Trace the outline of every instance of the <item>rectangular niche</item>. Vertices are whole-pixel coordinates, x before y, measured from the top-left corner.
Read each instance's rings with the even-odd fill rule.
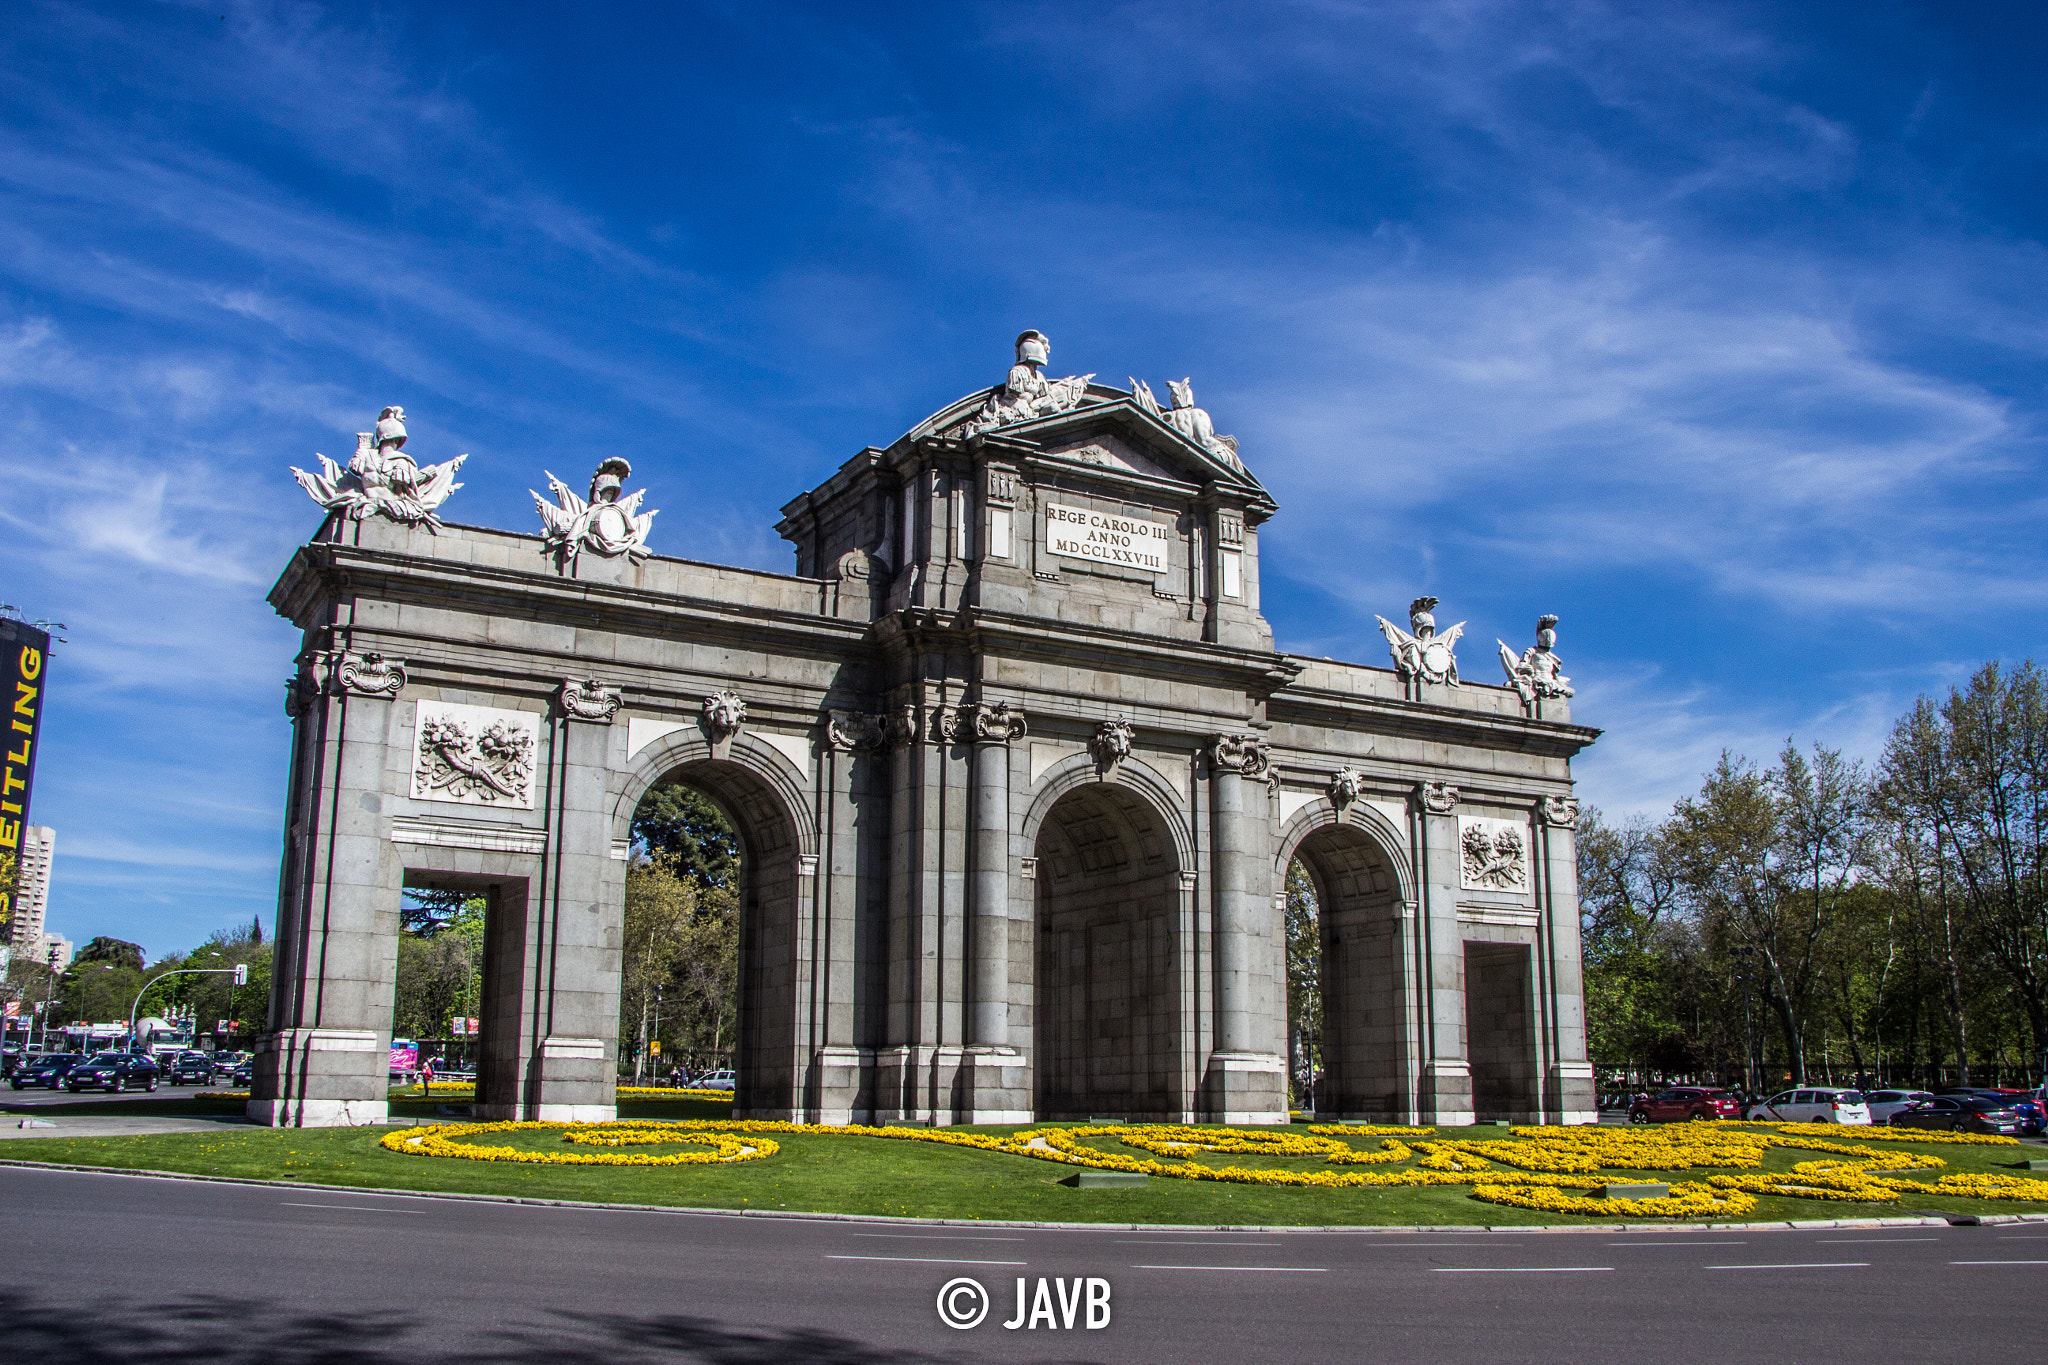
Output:
[[[1531,887],[1529,866],[1531,857],[1529,831],[1524,821],[1462,815],[1459,819],[1460,886],[1463,890],[1514,893],[1528,893]]]
[[[505,809],[534,809],[539,714],[423,700],[416,702],[411,796],[415,799]]]

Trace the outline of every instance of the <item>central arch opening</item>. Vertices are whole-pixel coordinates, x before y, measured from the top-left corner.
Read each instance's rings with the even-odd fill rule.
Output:
[[[667,1076],[680,1055],[694,1080],[730,1071],[737,1115],[789,1119],[794,1111],[799,1071],[796,1029],[798,846],[794,822],[769,783],[736,762],[707,759],[684,764],[663,775],[640,800],[632,821],[634,866],[628,871],[623,939],[619,1053],[624,1072]]]
[[[1050,810],[1037,839],[1034,1072],[1036,1113],[1042,1118],[1133,1117],[1177,1118],[1185,1107],[1181,1057],[1179,864],[1175,846],[1160,817],[1144,799],[1122,787],[1094,783],[1064,795]]]
[[[1324,1115],[1379,1118],[1402,1113],[1409,1105],[1405,1052],[1398,882],[1389,859],[1369,833],[1341,823],[1317,829],[1299,844],[1289,876],[1290,910],[1301,889],[1307,890],[1306,920],[1314,941],[1290,952],[1290,975],[1306,973],[1314,986],[1289,992],[1309,1002],[1308,1019],[1314,1111]]]

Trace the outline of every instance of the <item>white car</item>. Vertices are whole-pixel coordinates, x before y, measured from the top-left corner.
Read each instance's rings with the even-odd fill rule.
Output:
[[[710,1071],[691,1083],[693,1088],[732,1091],[736,1090],[736,1073],[729,1069]]]
[[[1888,1124],[1893,1115],[1936,1098],[1931,1093],[1917,1090],[1901,1090],[1894,1089],[1869,1092],[1866,1097],[1871,1123],[1880,1126]]]
[[[1832,1088],[1808,1088],[1783,1092],[1752,1105],[1746,1118],[1754,1122],[1825,1123],[1868,1126],[1872,1120],[1864,1095],[1856,1090]]]

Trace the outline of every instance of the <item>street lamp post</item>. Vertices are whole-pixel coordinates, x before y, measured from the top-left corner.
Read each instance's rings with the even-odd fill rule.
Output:
[[[234,986],[246,985],[248,977],[248,964],[238,964],[231,968],[207,969],[180,969],[164,973],[146,983],[138,993],[131,1005],[129,1036],[131,1052],[137,1044],[136,1024],[140,998],[158,983],[173,976],[188,974],[226,974],[232,976]],[[229,1009],[232,1015],[233,991],[231,987]]]
[[[53,1008],[54,983],[57,975],[59,951],[53,944],[48,951],[49,974],[46,980],[46,997],[42,1025],[42,1047],[47,1052],[47,1038],[49,1021]]]

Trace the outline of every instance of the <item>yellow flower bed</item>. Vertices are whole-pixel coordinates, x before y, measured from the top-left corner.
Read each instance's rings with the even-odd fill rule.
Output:
[[[1554,1187],[1506,1186],[1491,1184],[1474,1185],[1473,1196],[1487,1202],[1551,1212],[1610,1217],[1654,1216],[1659,1217],[1725,1218],[1749,1213],[1756,1208],[1756,1199],[1746,1193],[1717,1189],[1698,1182],[1673,1184],[1668,1196],[1639,1199],[1611,1198],[1566,1195]]]
[[[1787,1135],[1813,1137],[1853,1135],[1857,1141],[1913,1142],[1959,1145],[2018,1145],[2018,1138],[2000,1135],[1917,1129],[1898,1129],[1888,1126],[1847,1126],[1828,1124],[1807,1124],[1786,1123],[1767,1126]]]
[[[1758,1195],[1858,1202],[1891,1202],[1908,1193],[2048,1202],[2048,1182],[2003,1175],[1947,1175],[1932,1184],[1880,1176],[1876,1171],[1935,1170],[1947,1164],[1940,1157],[1838,1141],[1844,1130],[1830,1125],[1784,1125],[1780,1132],[1691,1124],[1663,1128],[1527,1127],[1511,1130],[1520,1141],[1445,1138],[1408,1142],[1386,1135],[1377,1151],[1362,1150],[1336,1139],[1359,1134],[1358,1128],[1325,1126],[1308,1131],[1228,1129],[1166,1124],[1079,1125],[989,1133],[919,1127],[799,1124],[772,1120],[696,1120],[665,1124],[641,1120],[586,1125],[538,1122],[441,1125],[387,1133],[381,1145],[404,1154],[540,1164],[603,1165],[691,1165],[762,1159],[778,1149],[765,1133],[877,1138],[964,1147],[1077,1166],[1178,1179],[1286,1187],[1374,1187],[1467,1186],[1476,1200],[1537,1210],[1606,1217],[1727,1218],[1752,1212]],[[688,1141],[714,1150],[679,1154],[530,1152],[454,1141],[484,1133],[558,1129],[570,1144],[618,1148]],[[1703,1180],[1674,1184],[1668,1197],[1610,1200],[1575,1193],[1602,1182],[1587,1178],[1594,1172],[1678,1170],[1716,1166],[1725,1168]],[[1383,1165],[1416,1158],[1413,1168],[1397,1171],[1259,1169],[1198,1162],[1200,1154],[1320,1159],[1329,1166]],[[1780,1147],[1829,1154],[1780,1173],[1759,1171],[1765,1152]],[[1091,1145],[1102,1137],[1152,1155],[1136,1156]],[[1401,1137],[1434,1131],[1400,1128]]]
[[[779,1150],[778,1144],[765,1138],[702,1131],[676,1132],[677,1125],[664,1125],[658,1132],[633,1124],[576,1125],[557,1122],[505,1121],[488,1123],[450,1124],[390,1131],[380,1141],[381,1146],[398,1154],[526,1164],[667,1166],[730,1163],[764,1159]],[[714,1148],[712,1152],[691,1152],[654,1155],[639,1153],[550,1153],[454,1141],[459,1138],[519,1131],[561,1131],[566,1141],[617,1146],[632,1142],[687,1143]]]

